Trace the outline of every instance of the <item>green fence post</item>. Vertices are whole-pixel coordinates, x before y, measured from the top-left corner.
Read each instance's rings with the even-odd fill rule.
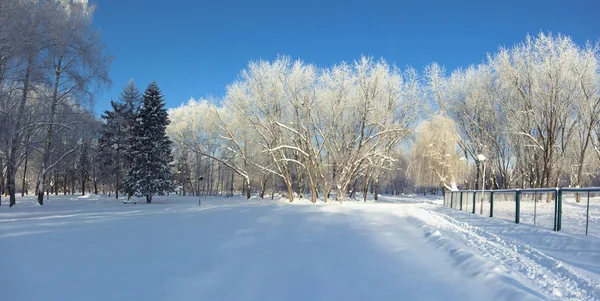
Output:
[[[450,192],[450,208],[453,208],[453,198],[454,192]]]
[[[537,192],[534,192],[534,218],[533,222],[534,226],[536,226],[536,222],[537,208]]]
[[[586,218],[586,235],[588,235],[589,216],[589,212],[590,196],[590,191],[588,191],[587,194],[587,201]]]
[[[559,196],[558,207],[558,212],[557,227],[557,231],[559,231],[561,230],[562,220],[562,198],[563,200],[562,194],[562,190]]]
[[[518,224],[520,221],[520,205],[521,191],[517,189],[515,197],[516,205],[515,222]]]
[[[475,210],[476,204],[476,197],[477,191],[473,191],[473,199],[472,204],[473,202],[472,206],[473,204],[472,210],[472,214],[475,214],[476,212],[476,208]]]
[[[463,196],[463,192],[461,190],[460,192],[460,210],[462,211]]]
[[[557,190],[555,193],[555,197],[554,201],[555,205],[554,220],[554,231],[558,231],[558,204],[560,196],[562,193],[563,192],[559,189],[557,189]]]
[[[494,191],[491,191],[490,194],[490,217],[493,217],[493,207],[494,195]]]

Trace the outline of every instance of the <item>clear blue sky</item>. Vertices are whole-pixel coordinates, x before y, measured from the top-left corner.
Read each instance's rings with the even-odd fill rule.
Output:
[[[177,107],[191,97],[222,96],[228,84],[232,82],[251,60],[275,58],[279,53],[321,66],[326,66],[359,58],[361,54],[382,58],[401,67],[409,65],[419,70],[434,61],[444,65],[447,70],[482,62],[487,53],[496,51],[500,45],[510,46],[524,39],[527,33],[535,35],[542,30],[569,35],[578,43],[583,44],[587,40],[597,42],[600,35],[600,0],[472,1],[325,1],[273,1],[269,0],[241,1],[220,0],[209,1],[91,0],[97,7],[94,23],[101,30],[104,41],[115,58],[110,73],[113,84],[96,102],[96,113],[105,110],[111,97],[115,99],[131,77],[142,91],[155,79],[163,91],[168,107]]]

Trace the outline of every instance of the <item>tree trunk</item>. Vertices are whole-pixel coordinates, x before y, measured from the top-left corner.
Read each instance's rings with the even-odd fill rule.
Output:
[[[147,203],[151,203],[152,199],[152,195],[146,195],[146,199]]]
[[[39,182],[39,188],[37,197],[38,199],[38,203],[41,205],[43,205],[44,191],[44,181],[40,179]],[[40,176],[41,178],[41,175]]]
[[[576,186],[577,188],[581,187],[582,181],[583,162],[583,156],[581,156],[581,157],[579,160],[579,164],[577,172],[577,179]],[[578,192],[576,195],[576,202],[579,203],[581,202],[580,195]]]
[[[275,179],[273,176],[271,180],[272,184],[271,199],[272,200],[274,200],[275,184]]]
[[[313,183],[315,182],[311,180],[309,183],[311,192],[311,201],[312,203],[316,203],[318,198],[318,193],[316,185],[316,183]]]
[[[65,170],[65,173],[63,175],[63,195],[66,195],[67,193],[67,175]]]
[[[218,178],[217,176],[218,181],[216,187],[217,185],[217,191],[218,195],[222,195],[223,189],[222,190],[223,184],[222,166],[220,162],[218,166]]]
[[[4,192],[4,176],[2,162],[2,158],[0,158],[0,207],[1,205],[2,195]]]
[[[53,186],[53,191],[55,195],[58,195],[59,181],[58,182],[59,177],[58,173],[55,169],[53,172],[54,181],[53,179],[53,181],[52,188]]]
[[[210,160],[209,161],[209,174],[208,185],[207,189],[208,195],[212,195],[213,191],[213,185],[214,181],[213,176],[214,167],[213,169],[214,163],[212,159]]]
[[[71,171],[73,172],[70,172],[71,177],[70,186],[70,195],[74,195],[75,193],[75,180],[76,174],[75,176],[75,171]]]
[[[231,176],[231,181],[230,185],[231,183],[230,192],[230,196],[233,197],[234,193],[234,173],[232,169]]]
[[[267,176],[265,175],[261,181],[261,188],[260,193],[259,195],[261,199],[264,199],[264,195],[266,190],[267,182]]]
[[[82,172],[81,179],[81,191],[82,195],[85,195],[85,191],[86,177],[84,173],[85,172]]]
[[[376,201],[378,200],[379,188],[379,177],[376,177],[374,191],[374,200]]]
[[[362,191],[363,197],[363,201],[366,202],[367,200],[368,191],[369,177],[365,176],[365,178],[363,184]]]
[[[358,180],[357,178],[353,183],[350,194],[350,198],[354,199],[355,197],[356,192],[357,188],[357,184]]]
[[[1,201],[2,199],[2,194],[3,194],[5,189],[4,182],[4,176],[5,176],[3,172],[3,166],[1,166],[2,160],[0,157],[0,207],[2,203]]]
[[[347,187],[346,185],[342,186],[338,186],[338,188],[336,192],[336,200],[340,202],[340,203],[344,201],[346,197]]]
[[[120,178],[120,169],[121,168],[117,167],[116,178],[116,185],[115,198],[117,199],[119,198],[119,194]],[[119,164],[118,154],[117,157],[117,164]],[[129,190],[128,188],[127,190]]]
[[[21,196],[23,197],[25,193],[26,187],[26,178],[28,163],[28,149],[26,149],[25,158],[23,175],[22,182],[22,191]]]
[[[9,203],[9,207],[13,207],[16,203],[16,194],[15,196],[16,190],[16,182],[15,184],[16,170],[17,168],[11,164],[7,168],[8,177],[8,181]]]
[[[577,174],[577,178],[576,187],[581,187],[583,180],[582,182],[583,170],[583,166],[585,155],[585,149],[587,149],[587,145],[588,145],[591,134],[591,130],[589,135],[588,133],[588,135],[584,145],[584,149],[582,151],[578,161],[579,165],[578,164]],[[580,203],[580,196],[578,192],[576,199],[576,203]]]
[[[289,174],[290,173],[286,174],[286,177],[284,181],[287,187],[288,192],[288,196],[291,204],[294,200],[293,189],[293,185],[291,181],[291,179]]]
[[[8,189],[8,192],[10,196],[9,208],[16,204],[16,183],[17,163],[18,159],[17,154],[19,151],[19,146],[22,142],[22,133],[18,132],[12,134],[10,153],[7,163]],[[29,56],[27,64],[26,72],[23,84],[23,91],[19,105],[19,110],[17,113],[17,119],[15,127],[17,131],[21,131],[21,126],[24,119],[24,113],[29,91],[30,77],[32,70],[32,62],[33,58]]]
[[[98,191],[97,180],[96,171],[94,169],[93,180],[94,194],[98,195]]]
[[[479,181],[481,169],[481,165],[480,161],[476,160],[476,175],[474,183],[474,190],[479,190]]]
[[[38,196],[38,203],[43,206],[43,188],[46,174],[48,170],[47,168],[49,164],[50,155],[50,151],[53,133],[53,125],[55,117],[56,112],[56,108],[58,104],[58,90],[60,82],[62,58],[61,60],[60,58],[55,70],[55,79],[52,98],[52,101],[50,109],[50,117],[45,139],[42,158],[41,166],[39,175],[40,185],[40,192]]]
[[[298,173],[297,176],[298,189],[297,191],[300,199],[304,198],[303,197],[303,188],[304,184],[303,181],[303,177],[301,173]],[[296,170],[299,168],[295,168]]]
[[[246,198],[249,199],[251,198],[251,190],[250,179],[248,178],[245,179],[246,189]]]

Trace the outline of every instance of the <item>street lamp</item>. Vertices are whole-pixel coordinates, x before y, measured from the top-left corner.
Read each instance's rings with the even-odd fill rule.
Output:
[[[198,192],[199,202],[199,206],[201,205],[201,201],[200,186],[200,182],[203,181],[203,177],[201,175],[198,179]]]
[[[480,163],[481,161],[483,165],[482,182],[482,195],[480,209],[480,213],[482,216],[483,212],[483,202],[484,198],[485,180],[485,161],[487,160],[485,156],[483,154],[479,154],[478,153],[477,158]]]

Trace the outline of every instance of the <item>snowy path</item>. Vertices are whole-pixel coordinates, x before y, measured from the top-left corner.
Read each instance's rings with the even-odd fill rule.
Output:
[[[428,211],[437,220],[434,224],[446,233],[451,241],[463,241],[469,247],[511,270],[524,275],[552,297],[563,300],[595,300],[600,298],[600,285],[598,272],[600,267],[600,241],[595,238],[567,235],[556,233],[526,225],[510,225],[499,226],[496,219],[489,219],[467,214],[453,216],[453,212],[437,213]],[[589,250],[589,252],[579,252],[577,251]]]
[[[240,199],[208,199],[199,208],[192,198],[171,197],[150,205],[143,204],[133,205],[104,200],[58,200],[41,208],[23,201],[16,209],[0,208],[0,283],[3,298],[10,300],[402,300],[593,300],[599,297],[598,282],[600,240],[594,237],[587,246],[576,237],[544,231],[530,245],[521,241],[535,229],[471,215],[410,199],[388,199],[389,203],[302,204],[294,205],[269,201],[244,201]],[[569,242],[585,249],[575,254],[559,243]]]

